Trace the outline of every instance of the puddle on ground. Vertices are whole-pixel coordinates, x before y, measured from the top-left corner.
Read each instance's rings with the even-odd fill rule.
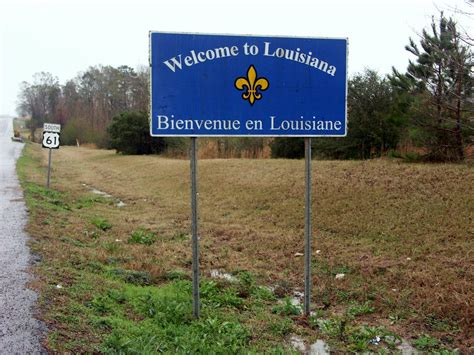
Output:
[[[105,198],[113,198],[113,196],[107,193],[97,189],[84,183],[81,184],[81,185],[86,188],[90,190],[90,192],[96,194]]]
[[[330,350],[329,347],[323,340],[319,339],[313,344],[306,344],[303,339],[295,335],[291,335],[290,342],[293,348],[303,354],[312,355],[323,355],[330,354]]]
[[[291,304],[295,306],[301,306],[303,302],[304,297],[304,293],[299,291],[294,290],[293,295],[291,298]]]
[[[92,187],[87,185],[88,184],[81,183],[83,184],[81,185],[90,190],[91,193],[98,195],[105,198],[109,198],[111,199],[115,197],[105,192]],[[120,208],[125,207],[126,205],[123,201],[119,200],[116,201],[118,201],[115,205]]]
[[[410,345],[406,339],[402,339],[402,340],[401,344],[397,346],[397,348],[400,352],[401,350],[402,355],[415,355],[420,353],[415,349],[415,348]]]
[[[307,349],[305,342],[299,337],[294,335],[290,337],[290,342],[293,348],[301,352],[305,352]]]
[[[92,191],[91,192],[95,194],[99,195],[105,198],[112,198],[113,196],[105,192],[98,190],[94,188],[90,190]]]
[[[292,335],[290,338],[290,343],[293,348],[298,351],[302,354],[309,355],[325,355],[330,354],[330,349],[328,345],[324,340],[318,339],[315,343],[311,344],[306,344],[303,339],[296,335]],[[410,345],[406,339],[402,339],[401,343],[396,347],[398,351],[400,351],[402,355],[418,355],[419,353],[415,348]]]
[[[300,337],[296,335],[292,335],[289,340],[292,347],[296,350],[302,354],[309,355],[323,355],[330,354],[330,348],[328,344],[323,340],[319,339],[313,344],[308,344]],[[403,355],[417,355],[421,353],[413,347],[406,339],[401,339],[401,341],[397,340],[398,344],[395,348]]]
[[[222,279],[226,280],[230,282],[237,282],[238,280],[236,277],[228,273],[222,272],[218,270],[211,270],[210,273],[211,277],[214,278]]]
[[[314,355],[323,355],[330,354],[329,346],[322,340],[320,339],[318,339],[315,343],[311,344],[309,354]]]

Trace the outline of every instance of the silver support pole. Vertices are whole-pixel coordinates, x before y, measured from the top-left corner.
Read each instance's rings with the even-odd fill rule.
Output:
[[[192,136],[191,141],[191,198],[192,220],[192,260],[193,282],[193,314],[195,318],[199,318],[200,312],[199,285],[199,262],[198,219],[197,196],[197,138]]]
[[[52,150],[50,147],[49,152],[48,168],[47,181],[47,187],[49,190],[50,186],[50,182],[51,168],[51,162]]]
[[[311,289],[311,256],[312,252],[311,241],[312,237],[311,220],[311,138],[305,138],[305,213],[305,271],[304,310],[304,314],[309,317],[310,313]]]

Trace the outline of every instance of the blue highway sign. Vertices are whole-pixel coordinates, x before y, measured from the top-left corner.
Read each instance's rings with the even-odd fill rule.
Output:
[[[151,95],[151,136],[270,136],[298,136],[307,137],[330,136],[345,136],[347,132],[346,98],[347,94],[347,39],[278,37],[189,34],[150,32]]]

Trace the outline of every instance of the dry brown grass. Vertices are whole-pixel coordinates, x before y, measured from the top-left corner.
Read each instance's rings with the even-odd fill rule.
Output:
[[[313,301],[317,307],[338,311],[339,305],[346,302],[371,300],[377,310],[367,320],[387,325],[406,337],[425,332],[439,337],[450,336],[454,338],[454,345],[466,350],[473,345],[473,255],[474,169],[465,165],[444,165],[408,164],[390,160],[367,161],[313,161]],[[62,147],[53,156],[52,187],[77,199],[89,192],[84,184],[106,192],[128,204],[122,209],[110,204],[103,204],[63,216],[64,228],[55,223],[45,226],[31,225],[30,230],[35,237],[47,239],[54,247],[46,253],[52,258],[96,259],[103,262],[112,255],[126,260],[124,268],[147,271],[157,278],[172,269],[191,270],[189,161],[148,156],[120,156],[110,151]],[[262,284],[301,288],[303,281],[303,258],[294,255],[303,252],[304,202],[304,162],[295,160],[213,160],[199,160],[199,198],[201,269],[205,274],[211,269],[221,269],[226,271],[249,270],[255,273]],[[84,248],[69,246],[62,252],[57,251],[64,247],[57,238],[66,234],[84,242],[90,241],[86,234],[94,228],[86,222],[95,216],[105,217],[114,226],[105,237],[112,243],[117,239],[121,240],[113,250]],[[125,244],[132,231],[141,227],[158,232],[159,241],[151,247]],[[333,276],[339,272],[347,273],[344,280],[335,280]],[[37,155],[42,153],[45,165],[46,151],[34,146]]]
[[[246,149],[234,147],[226,148],[224,142],[214,138],[208,139],[204,138],[199,140],[199,158],[204,159],[220,159],[241,158],[266,159],[271,157],[270,143],[273,139],[269,138],[264,139],[261,149],[256,147],[253,149]],[[246,139],[252,139],[251,137]]]

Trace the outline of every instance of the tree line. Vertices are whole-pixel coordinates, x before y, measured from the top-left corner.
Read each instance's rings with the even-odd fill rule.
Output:
[[[474,130],[472,86],[474,82],[472,74],[473,64],[472,39],[458,29],[457,22],[441,13],[438,19],[433,18],[429,28],[422,31],[417,42],[411,38],[405,49],[413,56],[405,72],[399,72],[394,68],[390,75],[382,76],[370,69],[352,76],[348,82],[348,136],[343,138],[313,138],[314,151],[317,156],[334,159],[366,159],[387,154],[413,156],[418,153],[423,159],[431,161],[463,161],[472,147]],[[187,148],[186,139],[152,138],[148,136],[149,84],[148,67],[132,68],[128,67],[94,66],[62,85],[57,78],[48,73],[35,74],[32,83],[22,82],[19,97],[18,113],[32,117],[29,124],[34,140],[34,131],[46,122],[62,123],[62,144],[91,143],[129,154],[141,154],[160,153],[167,150],[183,156]],[[216,157],[260,157],[271,151],[271,157],[301,158],[304,154],[302,138],[278,138],[273,140],[258,138],[220,138],[204,140],[203,144],[214,149]]]
[[[51,74],[42,72],[34,75],[32,83],[22,82],[18,102],[18,112],[22,115],[30,116],[29,128],[33,140],[35,130],[42,127],[44,122],[60,123],[63,127],[62,134],[62,143],[67,144],[76,144],[76,139],[82,143],[94,143],[101,147],[107,147],[108,136],[107,129],[113,117],[123,112],[132,111],[147,112],[149,104],[149,74],[147,66],[136,69],[126,66],[120,66],[116,68],[109,66],[94,66],[79,74],[74,78],[61,85],[58,79]]]

